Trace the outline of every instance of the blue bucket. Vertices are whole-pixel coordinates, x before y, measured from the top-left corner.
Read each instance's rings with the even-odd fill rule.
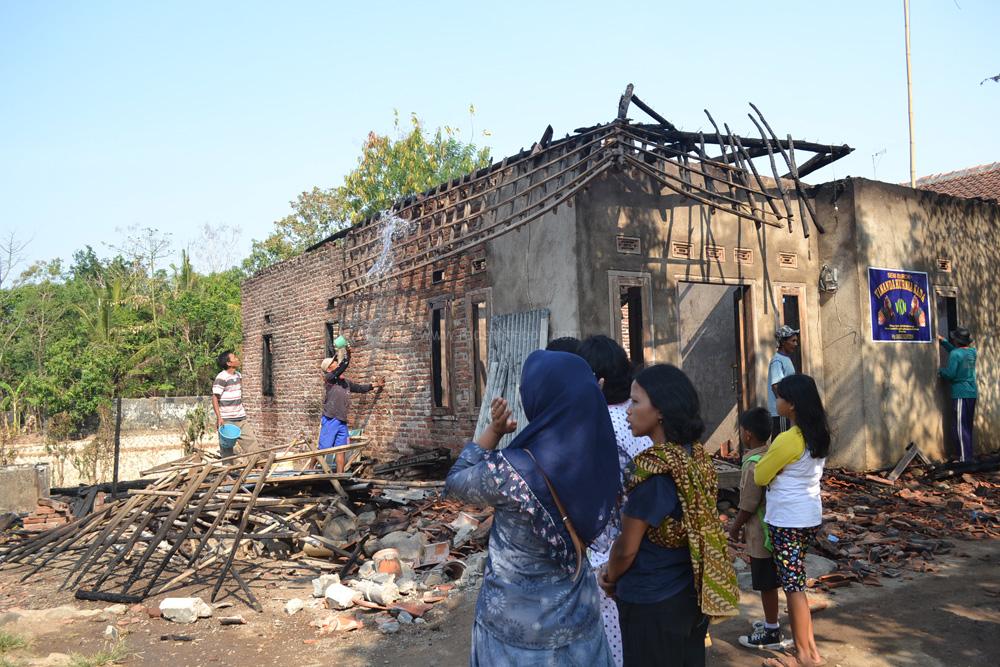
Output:
[[[218,429],[219,435],[220,447],[226,449],[233,449],[241,435],[241,430],[236,424],[225,424]]]

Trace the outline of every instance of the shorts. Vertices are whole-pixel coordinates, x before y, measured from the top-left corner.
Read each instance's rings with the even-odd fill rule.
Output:
[[[751,572],[752,589],[756,591],[768,591],[777,589],[781,586],[773,557],[765,558],[751,558],[750,568]]]
[[[818,527],[800,528],[791,528],[779,527],[768,524],[773,548],[773,557],[781,586],[785,593],[798,592],[804,592],[806,581],[805,557],[808,544],[813,540]]]
[[[338,419],[322,416],[321,421],[321,428],[319,436],[319,449],[328,449],[334,447],[348,444],[349,432],[347,424]]]

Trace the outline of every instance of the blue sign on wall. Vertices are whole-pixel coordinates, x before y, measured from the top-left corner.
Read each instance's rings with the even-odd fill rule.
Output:
[[[926,273],[899,269],[868,268],[872,340],[878,342],[933,343],[929,301],[928,277]]]

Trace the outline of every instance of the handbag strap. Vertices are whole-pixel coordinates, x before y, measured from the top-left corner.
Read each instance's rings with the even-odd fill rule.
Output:
[[[535,464],[544,480],[559,513],[563,523],[569,533],[575,549],[577,561],[577,565],[573,580],[577,579],[582,569],[584,545],[573,525],[572,521],[569,517],[554,487],[546,474],[539,464],[530,450],[525,449],[525,451]]]

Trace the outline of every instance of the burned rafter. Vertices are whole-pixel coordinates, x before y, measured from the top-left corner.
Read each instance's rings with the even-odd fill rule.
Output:
[[[533,146],[473,173],[401,200],[390,209],[328,239],[342,238],[345,261],[340,273],[340,298],[433,265],[526,224],[558,208],[607,170],[636,169],[664,188],[704,206],[762,224],[792,228],[795,218],[791,194],[795,195],[804,235],[809,233],[808,217],[816,219],[800,177],[851,152],[850,147],[778,139],[765,121],[762,127],[755,118],[761,137],[739,137],[725,125],[725,134],[710,116],[715,133],[682,132],[636,96],[631,84],[620,99],[617,119],[607,124],[591,126],[556,140],[550,126]],[[632,103],[656,120],[656,124],[633,123],[625,117]],[[767,155],[772,175],[765,180],[753,160]],[[779,153],[790,171],[786,174],[778,173],[775,152]],[[816,153],[799,165],[793,150]]]

